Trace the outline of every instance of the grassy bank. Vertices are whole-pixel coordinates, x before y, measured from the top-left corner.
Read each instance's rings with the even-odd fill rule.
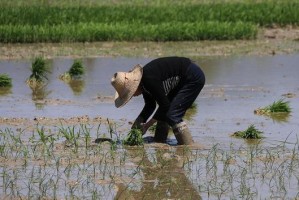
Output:
[[[48,42],[57,42],[114,41],[170,41],[219,40],[252,39],[256,38],[258,27],[265,27],[275,25],[283,26],[290,25],[298,25],[299,21],[299,2],[292,1],[278,2],[267,1],[258,3],[243,3],[239,2],[229,3],[212,3],[184,5],[180,5],[174,4],[170,6],[162,5],[131,5],[127,4],[117,5],[94,5],[66,4],[51,6],[34,3],[27,5],[12,6],[11,4],[1,6],[0,11],[0,34],[1,42],[7,43]]]

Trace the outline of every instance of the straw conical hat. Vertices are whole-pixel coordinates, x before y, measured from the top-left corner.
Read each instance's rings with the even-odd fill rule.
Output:
[[[140,83],[142,76],[142,66],[138,64],[133,69],[128,72],[119,72],[115,73],[111,80],[111,83],[113,87],[114,87],[116,91],[114,100],[115,102],[115,106],[118,108],[123,106],[132,98],[138,87]]]

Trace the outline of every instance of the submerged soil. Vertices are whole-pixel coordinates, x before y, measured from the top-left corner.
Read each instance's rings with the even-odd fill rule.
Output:
[[[33,58],[37,56],[43,56],[48,58],[63,57],[109,57],[113,56],[132,57],[158,57],[170,55],[179,55],[189,57],[214,56],[241,55],[262,55],[285,54],[293,53],[299,51],[299,27],[294,27],[291,26],[283,28],[275,28],[261,29],[256,40],[213,41],[193,41],[171,42],[118,42],[116,41],[88,43],[53,43],[25,44],[1,44],[0,49],[0,59],[20,59]]]

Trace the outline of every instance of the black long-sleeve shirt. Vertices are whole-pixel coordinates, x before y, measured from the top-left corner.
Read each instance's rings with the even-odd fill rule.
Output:
[[[168,121],[166,114],[170,106],[170,102],[173,97],[182,86],[183,85],[186,74],[187,67],[190,65],[191,61],[189,58],[179,57],[166,57],[153,60],[147,64],[143,68],[143,75],[141,81],[142,88],[143,92],[142,92],[145,104],[139,116],[143,118],[145,122],[152,115],[156,108],[156,103],[159,106],[153,117],[154,119],[162,121]]]

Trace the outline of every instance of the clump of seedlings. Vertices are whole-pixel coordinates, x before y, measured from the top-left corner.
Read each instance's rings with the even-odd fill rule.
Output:
[[[237,137],[247,139],[261,139],[262,137],[263,132],[260,131],[256,129],[254,125],[250,125],[245,131],[238,131],[233,134],[234,137]]]
[[[60,74],[60,79],[64,81],[71,81],[71,80],[80,78],[85,72],[84,65],[83,67],[82,61],[77,59],[77,60],[74,61],[74,62],[68,71],[61,75]]]
[[[47,74],[49,73],[49,69],[47,64],[44,58],[42,57],[36,57],[32,63],[31,67],[31,71],[32,73],[28,79],[27,78],[27,83],[30,87],[35,88],[43,85],[44,81],[47,80]]]
[[[143,140],[142,134],[143,136],[141,129],[140,129],[135,128],[131,129],[128,135],[124,140],[123,143],[124,145],[135,146],[139,146],[143,145],[144,141]]]
[[[11,87],[12,85],[12,79],[8,76],[10,75],[4,74],[0,74],[0,87]]]
[[[290,113],[291,111],[290,104],[289,106],[289,101],[284,101],[283,99],[279,99],[281,100],[275,101],[270,105],[263,108],[259,108],[255,110],[254,111],[255,114],[262,115],[267,115],[275,113]]]

